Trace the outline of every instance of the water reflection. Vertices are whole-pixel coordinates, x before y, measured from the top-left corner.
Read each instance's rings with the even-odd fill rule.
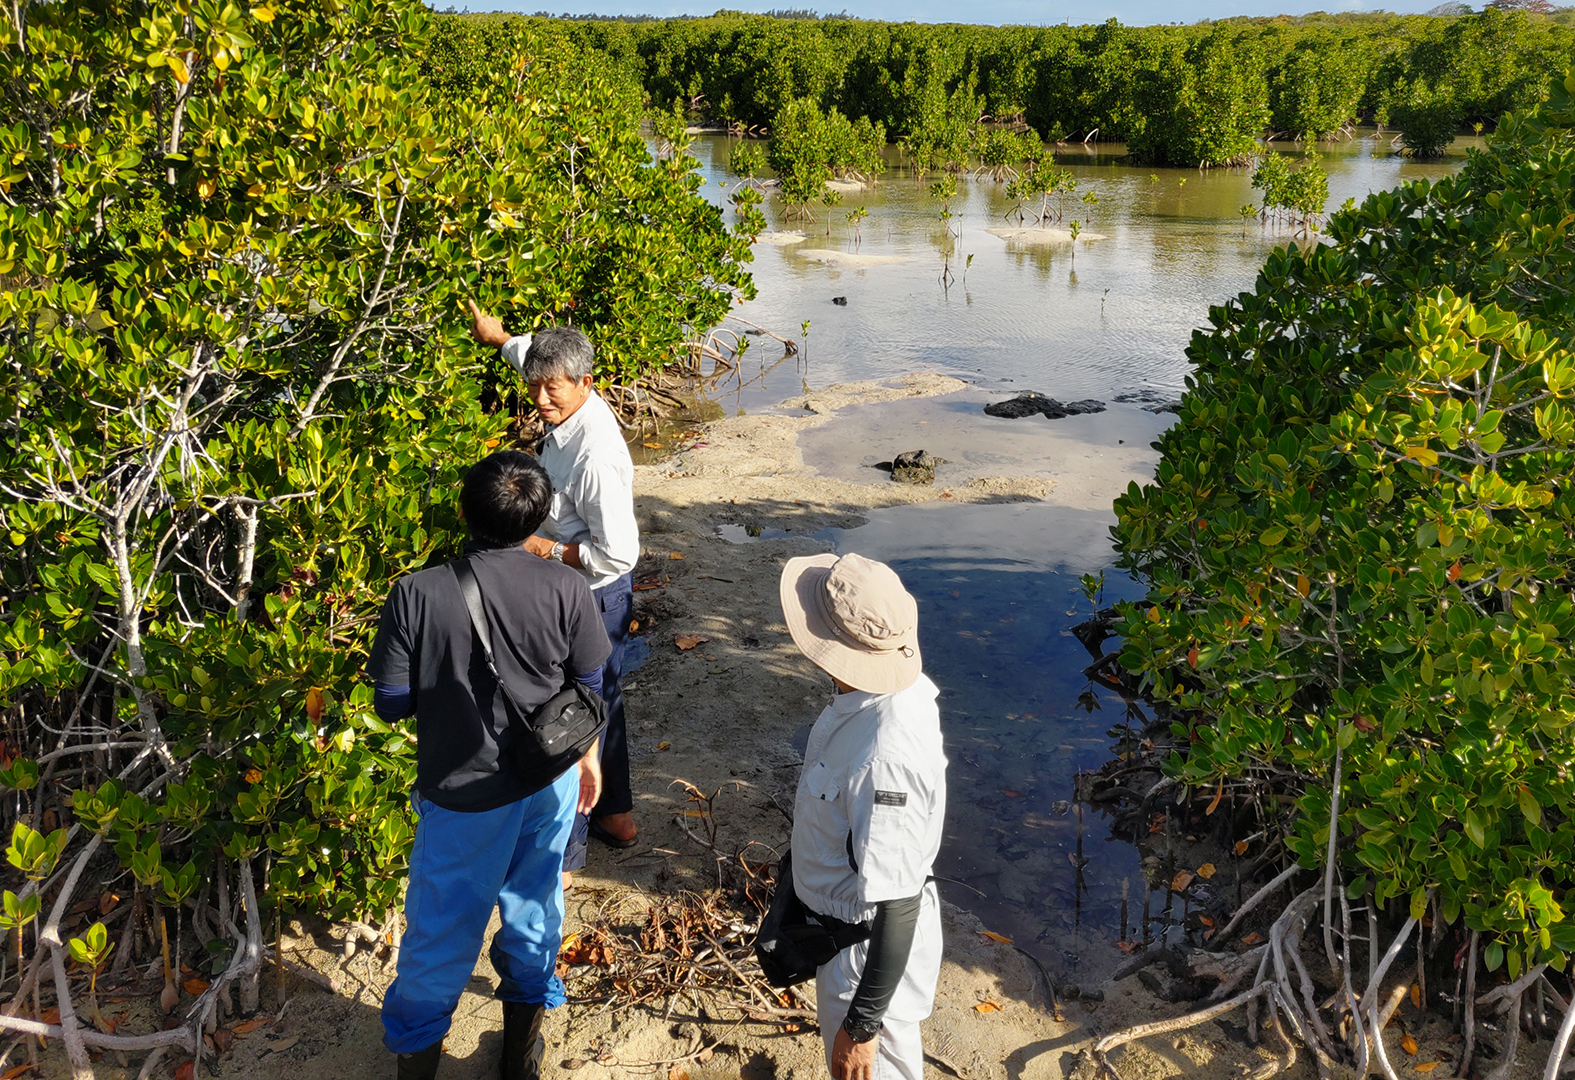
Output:
[[[1205,324],[1208,307],[1251,287],[1267,253],[1294,239],[1290,229],[1243,223],[1236,211],[1256,199],[1247,172],[1130,167],[1114,146],[1064,148],[1059,159],[1078,176],[1079,190],[1065,202],[1065,219],[1078,219],[1107,239],[1070,244],[1026,245],[985,231],[1011,225],[1005,185],[982,177],[961,179],[951,221],[942,225],[937,202],[900,162],[873,191],[845,194],[826,237],[825,209],[817,207],[815,221],[791,224],[808,236],[798,244],[756,247],[755,275],[760,297],[739,309],[743,316],[791,337],[808,318],[812,386],[923,369],[1014,381],[1057,396],[1108,398],[1131,386],[1150,385],[1178,394],[1188,369],[1182,352],[1194,328]],[[1472,139],[1459,139],[1443,161],[1418,163],[1389,155],[1387,139],[1369,134],[1322,149],[1330,178],[1330,207],[1410,179],[1440,176],[1458,168]],[[708,181],[708,197],[724,202],[725,163],[734,139],[702,135],[693,146]],[[735,405],[759,409],[799,390],[806,372],[783,370],[728,400]],[[860,204],[869,211],[857,243],[844,215]],[[774,196],[766,206],[773,228],[783,228],[780,202]],[[947,258],[957,283],[946,289],[940,279]],[[1091,216],[1080,198],[1088,190],[1099,196]],[[745,364],[756,365],[772,348],[763,348]],[[835,263],[814,261],[830,252],[840,257]],[[1275,151],[1297,153],[1294,146],[1276,143]],[[847,296],[846,307],[832,305],[832,296]]]
[[[1074,777],[1109,760],[1113,735],[1146,723],[1146,711],[1081,675],[1089,656],[1068,629],[1092,613],[1077,577],[1109,565],[1109,512],[1018,504],[958,507],[915,506],[874,512],[868,525],[836,535],[837,548],[889,561],[918,600],[925,670],[942,690],[940,706],[950,768],[948,818],[936,874],[966,882],[984,896],[942,883],[943,896],[976,912],[986,924],[1036,954],[1059,980],[1072,981],[1108,970],[1121,956],[1117,940],[1160,936],[1167,930],[1157,909],[1144,921],[1143,850],[1113,838],[1102,810],[1074,802]],[[1110,576],[1105,601],[1142,595],[1129,578]]]

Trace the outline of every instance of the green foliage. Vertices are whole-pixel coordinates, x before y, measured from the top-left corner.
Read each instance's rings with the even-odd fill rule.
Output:
[[[1175,709],[1188,752],[1171,763],[1182,782],[1203,787],[1265,767],[1304,783],[1286,844],[1305,868],[1322,865],[1328,849],[1334,760],[1343,757],[1335,850],[1339,879],[1415,915],[1434,890],[1442,917],[1486,934],[1490,967],[1502,960],[1513,975],[1542,960],[1563,968],[1575,941],[1567,891],[1575,877],[1575,603],[1575,507],[1567,477],[1575,461],[1575,254],[1567,240],[1575,212],[1575,75],[1555,82],[1547,105],[1504,118],[1486,153],[1474,153],[1459,176],[1376,194],[1330,218],[1330,244],[1274,252],[1252,291],[1213,311],[1187,352],[1197,369],[1175,425],[1163,435],[1155,483],[1131,487],[1117,503],[1120,560],[1147,584],[1149,605],[1124,605],[1122,664]]]
[[[42,898],[36,891],[23,898],[7,889],[0,898],[0,928],[9,931],[19,932],[35,920],[41,910]]]
[[[1397,87],[1392,93],[1387,112],[1389,122],[1399,130],[1406,153],[1418,157],[1440,157],[1447,146],[1454,140],[1461,125],[1462,115],[1457,99],[1446,91],[1429,88],[1419,82]]]
[[[835,177],[872,181],[884,166],[880,155],[885,141],[884,129],[863,119],[852,123],[835,108],[823,112],[813,99],[795,98],[774,120],[766,160],[780,180],[783,199],[792,212],[803,213],[809,202],[820,198],[827,181]]]
[[[462,534],[452,497],[462,470],[507,435],[508,414],[481,405],[511,390],[513,376],[469,341],[462,301],[473,296],[519,329],[572,318],[597,341],[600,380],[624,383],[666,365],[694,327],[712,324],[752,289],[745,268],[759,193],[740,191],[736,232],[698,193],[699,178],[680,141],[654,161],[641,135],[638,86],[601,55],[543,24],[434,21],[415,0],[351,0],[332,6],[289,0],[269,6],[21,2],[28,48],[0,42],[0,99],[13,123],[0,131],[0,289],[3,514],[5,618],[0,624],[0,702],[65,729],[77,702],[101,725],[147,748],[122,782],[95,772],[70,795],[73,811],[147,886],[189,895],[198,868],[268,850],[271,900],[342,915],[396,904],[411,837],[412,733],[377,718],[362,670],[377,610],[391,580],[456,550]],[[43,836],[19,823],[6,854],[22,873],[41,879],[59,862],[66,832]],[[38,777],[20,758],[0,781],[20,789]]]
[[[1191,44],[1178,33],[1155,43],[1161,55],[1138,78],[1133,99],[1143,121],[1127,142],[1133,161],[1182,166],[1226,166],[1243,164],[1257,153],[1257,138],[1269,120],[1268,88],[1255,42],[1239,40],[1223,29]]]
[[[100,922],[94,922],[82,937],[73,937],[67,943],[69,952],[73,960],[96,971],[108,957],[115,945],[109,941],[106,927]]]
[[[1097,133],[1101,140],[1133,140],[1148,160],[1190,164],[1238,161],[1265,124],[1298,137],[1327,138],[1357,116],[1385,118],[1399,88],[1417,81],[1445,96],[1464,122],[1494,123],[1503,112],[1539,101],[1547,73],[1575,61],[1575,28],[1562,21],[1491,9],[1457,19],[1381,14],[1233,19],[1190,26],[1125,27],[1113,20],[1098,25],[1041,27],[897,24],[847,19],[812,21],[723,12],[707,18],[614,23],[552,22],[563,34],[610,57],[625,82],[643,85],[648,100],[660,107],[679,99],[726,121],[765,127],[798,97],[883,124],[923,171],[962,166],[982,117],[1029,123],[1051,142]]]
[[[1263,204],[1265,211],[1288,216],[1301,227],[1307,229],[1314,227],[1321,218],[1328,199],[1328,177],[1316,153],[1310,154],[1293,169],[1288,166],[1283,155],[1268,151],[1261,156],[1251,179],[1253,187],[1263,192]]]
[[[67,842],[67,829],[58,829],[46,835],[34,830],[24,823],[18,822],[14,826],[10,842],[6,851],[7,861],[30,881],[38,882],[48,877],[53,871],[58,862]]]
[[[730,150],[728,168],[734,175],[747,179],[758,178],[765,170],[765,156],[758,144],[748,141],[741,141]]]

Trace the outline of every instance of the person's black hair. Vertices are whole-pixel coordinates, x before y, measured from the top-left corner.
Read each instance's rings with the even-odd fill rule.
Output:
[[[473,539],[494,546],[513,546],[521,543],[538,529],[549,513],[553,492],[551,482],[544,468],[528,454],[515,450],[502,450],[492,454],[473,465],[464,476],[460,499],[466,521]]]

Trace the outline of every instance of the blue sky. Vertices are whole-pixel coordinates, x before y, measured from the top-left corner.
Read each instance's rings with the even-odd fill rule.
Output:
[[[1306,3],[1283,0],[1099,0],[1093,3],[1069,3],[1064,0],[980,0],[967,4],[937,0],[862,0],[813,4],[802,0],[607,0],[588,4],[562,0],[452,0],[459,9],[475,11],[565,12],[607,14],[704,15],[723,7],[736,10],[757,11],[808,6],[820,11],[845,11],[857,17],[894,21],[1044,24],[1070,22],[1074,24],[1099,23],[1113,16],[1132,26],[1176,21],[1185,22],[1242,15],[1299,14],[1314,10],[1337,11],[1377,9],[1380,5],[1359,0],[1328,0]],[[1423,12],[1434,6],[1438,0],[1399,3],[1389,0],[1381,6],[1389,10],[1411,13]]]

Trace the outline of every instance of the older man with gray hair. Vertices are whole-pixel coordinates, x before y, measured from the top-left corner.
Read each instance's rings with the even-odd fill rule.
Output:
[[[609,720],[602,748],[603,794],[589,816],[578,819],[564,859],[565,884],[570,872],[584,867],[588,835],[618,849],[636,844],[621,677],[632,612],[632,572],[640,556],[640,540],[633,507],[633,464],[617,418],[593,388],[594,346],[582,331],[570,326],[551,326],[533,334],[509,335],[497,318],[484,313],[472,300],[473,334],[480,343],[497,347],[529,386],[529,396],[548,429],[537,449],[537,457],[551,479],[554,492],[551,510],[543,526],[523,544],[530,553],[577,568],[588,578],[613,648],[603,672],[602,693],[607,703]]]

